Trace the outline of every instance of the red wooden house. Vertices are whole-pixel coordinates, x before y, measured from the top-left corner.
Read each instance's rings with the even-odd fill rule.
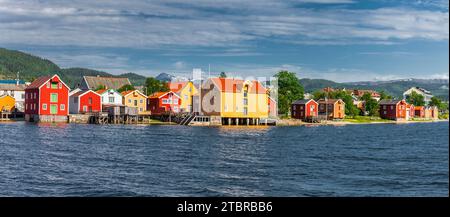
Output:
[[[407,110],[408,105],[405,100],[390,100],[384,99],[379,102],[379,111],[380,117],[384,119],[399,120],[408,120],[410,116],[411,112]]]
[[[44,76],[37,79],[30,84],[25,90],[25,118],[27,121],[42,122],[66,122],[68,117],[69,111],[68,102],[70,88],[61,80],[57,74],[50,76]]]
[[[101,95],[91,90],[86,90],[84,91],[79,91],[74,93],[69,96],[70,113],[76,114],[81,113],[85,113],[100,112],[102,111],[101,96]]]
[[[277,103],[277,101],[271,97],[269,95],[268,100],[268,109],[269,117],[277,117],[278,115],[277,106],[278,108]]]
[[[312,117],[317,117],[318,115],[318,104],[315,100],[311,99],[306,99],[302,100],[298,100],[291,104],[291,117],[293,118],[305,120]]]
[[[166,92],[157,92],[151,95],[147,98],[147,110],[152,112],[150,113],[153,114],[157,114],[155,115],[161,114],[167,112],[171,112],[178,113],[180,110],[181,100],[180,96],[179,96],[172,91],[168,91]]]
[[[423,106],[416,106],[414,109],[415,115],[416,117],[421,118],[425,118],[425,107]]]

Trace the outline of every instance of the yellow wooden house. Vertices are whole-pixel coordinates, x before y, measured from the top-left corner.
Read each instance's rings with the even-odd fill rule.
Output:
[[[193,82],[189,81],[184,81],[186,82],[172,82],[168,83],[169,89],[173,92],[177,94],[181,99],[181,103],[180,107],[181,111],[188,112],[192,112],[193,110],[193,103],[194,99],[193,98],[198,95],[198,91]]]
[[[4,96],[0,96],[0,112],[12,112],[15,108],[15,100],[12,96],[8,95],[2,95]]]
[[[136,108],[137,108],[138,112],[139,116],[140,115],[150,114],[150,112],[147,112],[146,106],[147,102],[147,96],[138,90],[130,90],[122,92],[121,92],[123,99],[122,101],[124,105],[129,107]]]
[[[204,115],[221,117],[222,124],[234,124],[238,125],[245,124],[258,124],[260,120],[269,116],[269,99],[266,88],[258,81],[254,80],[246,80],[230,78],[208,78],[203,84],[201,90],[201,99],[202,105],[201,110]]]

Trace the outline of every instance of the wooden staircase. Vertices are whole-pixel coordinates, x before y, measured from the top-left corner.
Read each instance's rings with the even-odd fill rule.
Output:
[[[179,124],[182,125],[189,125],[191,122],[196,116],[196,114],[195,113],[192,113],[188,114],[184,119],[183,118]]]

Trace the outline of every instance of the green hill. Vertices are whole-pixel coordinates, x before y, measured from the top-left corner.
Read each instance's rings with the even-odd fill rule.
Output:
[[[16,78],[17,72],[20,72],[21,79],[27,80],[31,80],[40,76],[51,74],[60,71],[60,69],[57,65],[50,61],[36,56],[17,51],[0,48],[0,79],[11,79]]]
[[[129,72],[130,73],[126,73],[118,75],[118,77],[127,77],[133,85],[137,86],[141,86],[144,85],[146,78],[146,77],[135,73]]]
[[[83,76],[108,76],[127,77],[133,85],[139,86],[144,84],[146,77],[131,72],[118,75],[113,75],[109,73],[92,69],[73,67],[75,68],[61,68],[51,61],[46,59],[22,52],[0,48],[0,79],[15,79],[18,71],[21,80],[31,81],[38,77],[46,75],[57,74],[71,87],[74,87],[76,84],[81,82]]]

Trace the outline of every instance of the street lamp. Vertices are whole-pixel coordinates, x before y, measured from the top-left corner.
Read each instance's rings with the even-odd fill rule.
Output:
[[[326,111],[326,115],[325,124],[327,124],[328,114],[328,97],[325,97],[325,103]],[[328,93],[327,94],[328,96]]]

